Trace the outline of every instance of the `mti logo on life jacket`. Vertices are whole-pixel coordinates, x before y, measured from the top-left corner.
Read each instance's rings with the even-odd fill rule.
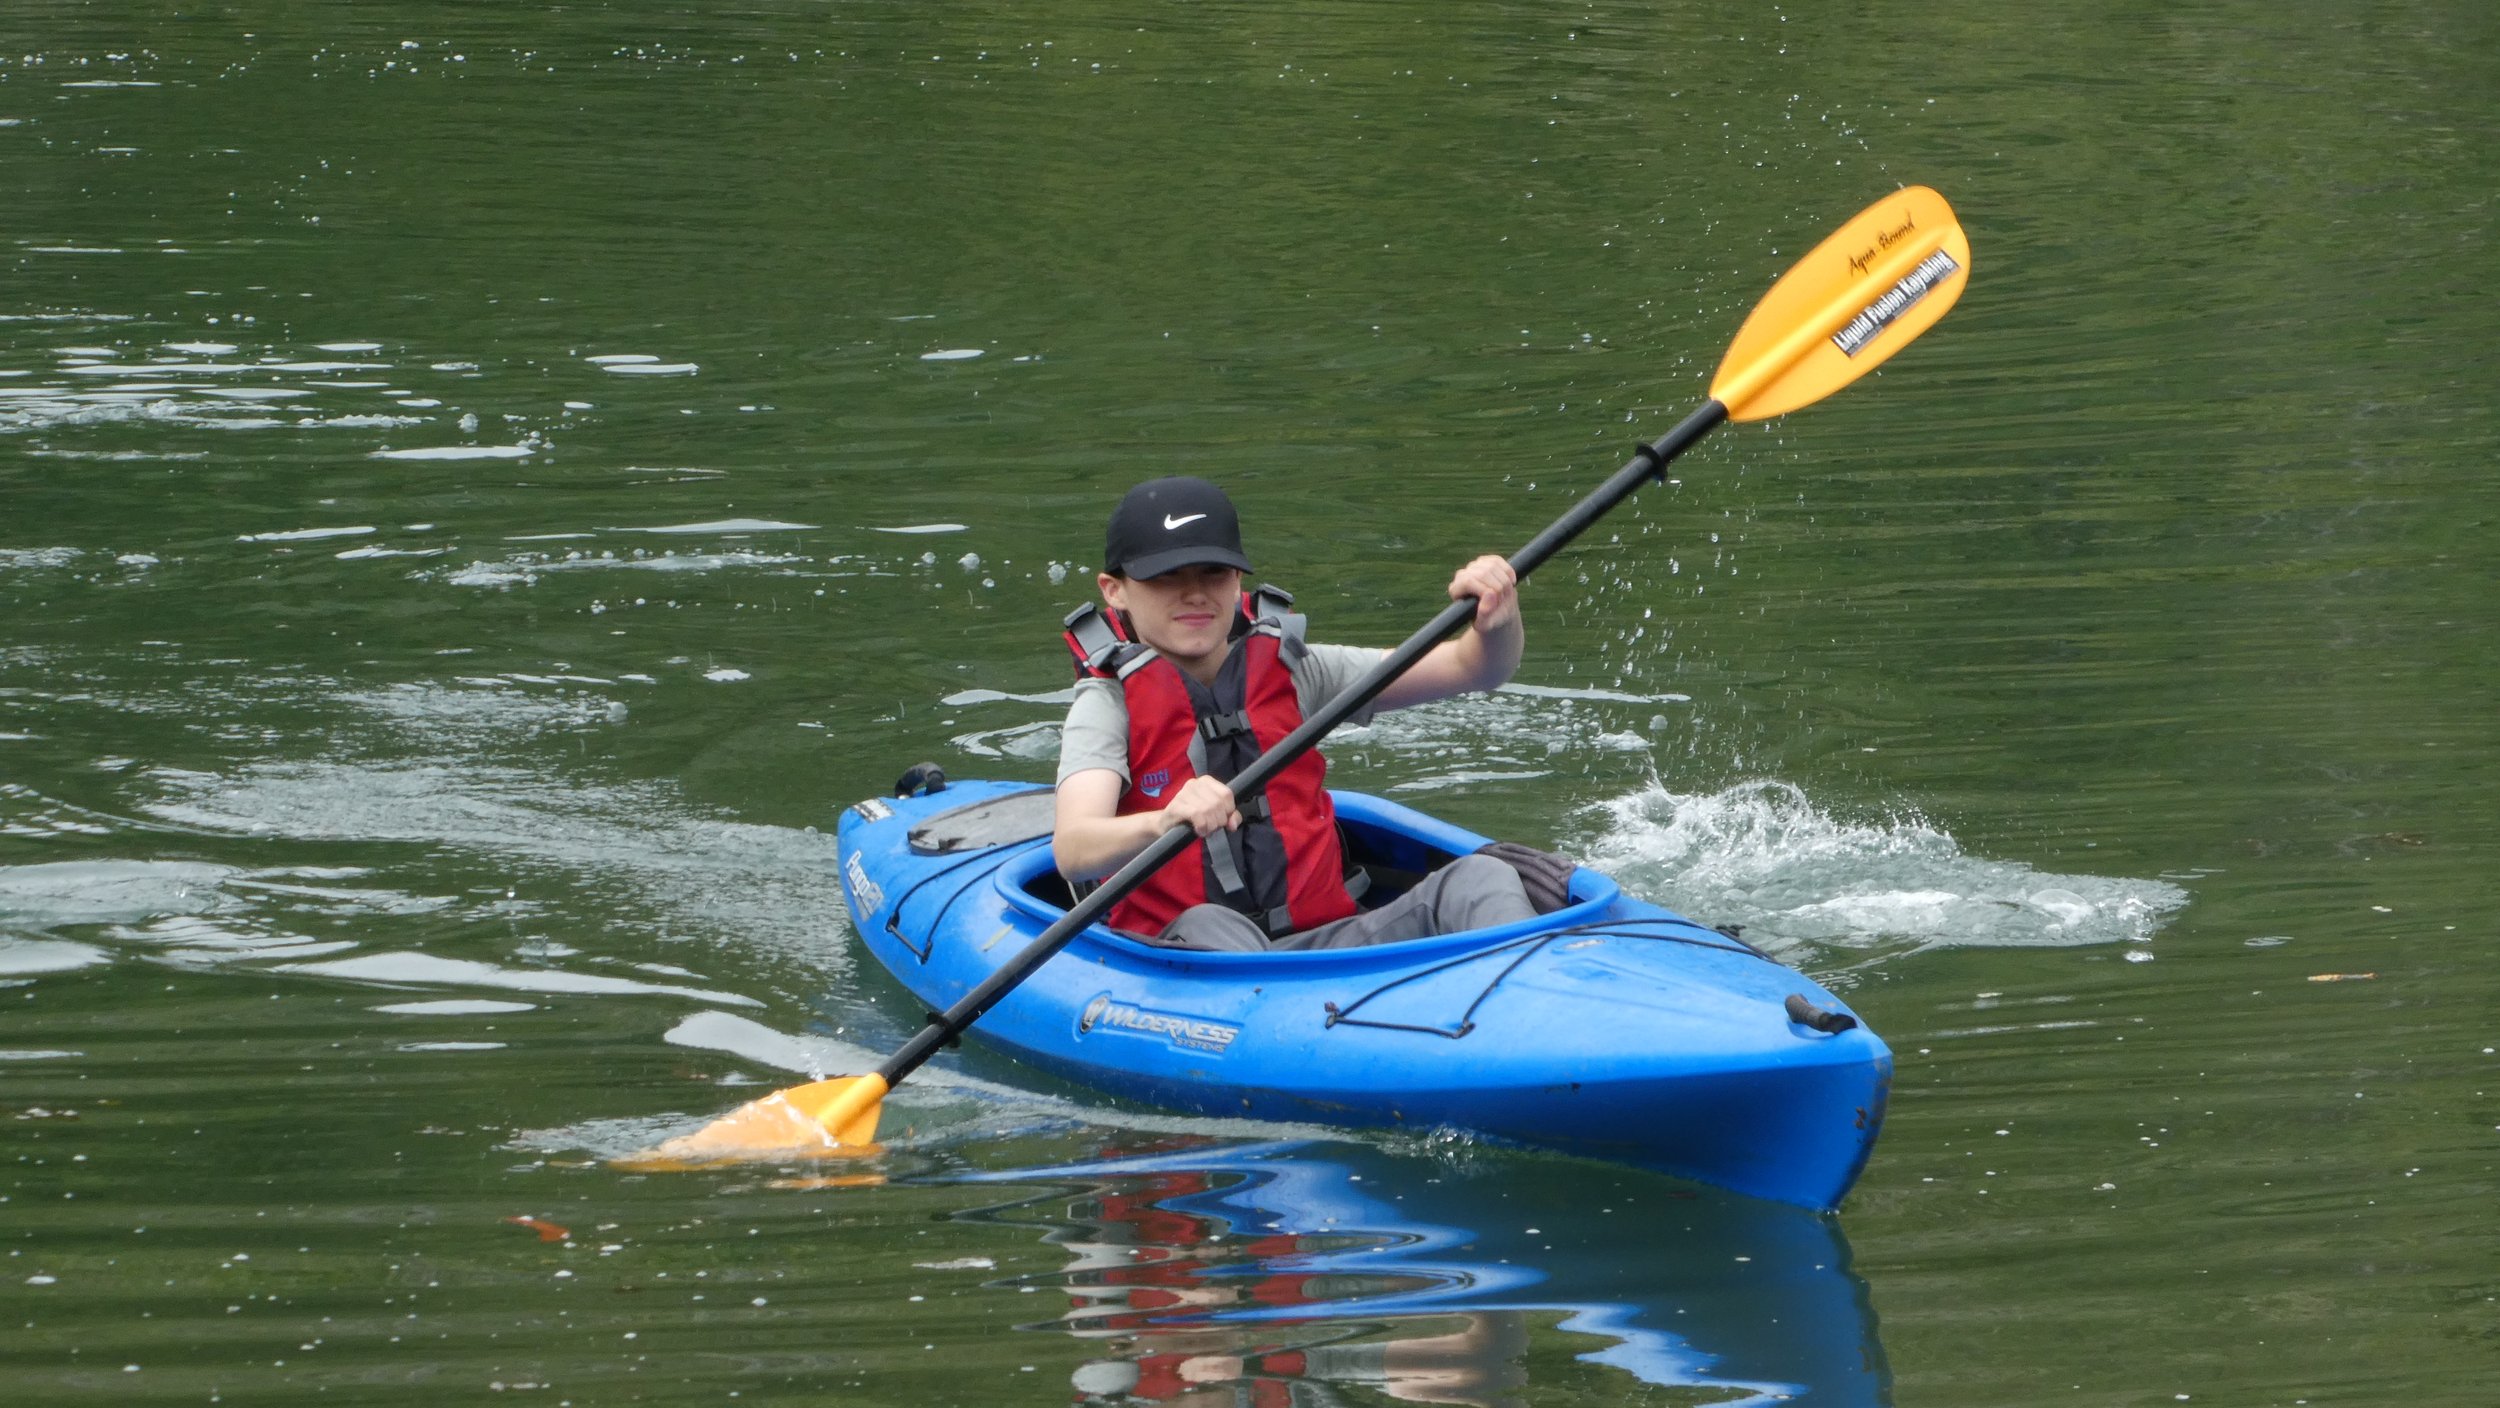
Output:
[[[1159,797],[1170,782],[1170,773],[1168,769],[1156,769],[1142,775],[1138,781],[1139,790],[1149,797]]]

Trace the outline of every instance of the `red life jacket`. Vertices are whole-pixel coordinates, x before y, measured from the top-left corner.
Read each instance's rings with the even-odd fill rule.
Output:
[[[1119,815],[1158,810],[1194,775],[1229,780],[1304,721],[1292,671],[1304,654],[1305,617],[1287,612],[1291,596],[1264,585],[1245,597],[1233,644],[1212,688],[1201,684],[1150,648],[1127,639],[1120,621],[1090,605],[1068,615],[1065,635],[1082,675],[1119,681],[1127,703],[1129,784],[1119,800]],[[1258,797],[1242,805],[1243,826],[1191,844],[1113,907],[1108,921],[1118,929],[1154,936],[1191,905],[1219,902],[1246,915],[1274,937],[1356,914],[1356,901],[1348,889],[1323,759],[1315,748],[1275,774]]]

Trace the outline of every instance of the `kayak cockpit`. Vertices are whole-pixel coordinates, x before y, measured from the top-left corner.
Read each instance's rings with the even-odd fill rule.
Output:
[[[1348,863],[1370,880],[1359,901],[1368,909],[1389,902],[1440,867],[1491,844],[1489,839],[1391,802],[1360,793],[1332,792]],[[1368,949],[1272,954],[1239,954],[1170,949],[1148,944],[1098,922],[1085,933],[1084,941],[1111,944],[1140,955],[1154,955],[1191,962],[1269,962],[1289,956],[1304,962],[1388,951],[1410,956],[1439,948],[1462,950],[1503,942],[1531,931],[1548,931],[1603,919],[1620,900],[1620,888],[1608,877],[1583,867],[1571,872],[1563,905],[1520,923],[1377,946]],[[1042,843],[1003,859],[993,880],[1005,903],[1040,928],[1060,919],[1075,900],[1069,885],[1057,870],[1049,847]],[[1046,822],[1037,836],[1027,838],[1047,840]]]

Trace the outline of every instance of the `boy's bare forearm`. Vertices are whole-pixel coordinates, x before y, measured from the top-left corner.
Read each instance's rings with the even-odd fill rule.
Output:
[[[1151,811],[1114,814],[1125,785],[1117,775],[1106,770],[1082,773],[1061,784],[1054,821],[1053,856],[1061,875],[1072,880],[1096,880],[1123,866],[1174,825],[1189,825],[1200,837],[1242,824],[1230,787],[1206,776],[1189,778],[1164,807]]]
[[[1161,811],[1118,816],[1061,821],[1054,833],[1053,856],[1060,874],[1071,880],[1096,880],[1113,872],[1151,844],[1166,828]]]

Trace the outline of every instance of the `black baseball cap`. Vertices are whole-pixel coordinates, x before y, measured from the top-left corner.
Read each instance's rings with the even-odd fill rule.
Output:
[[[1127,491],[1111,515],[1106,528],[1105,571],[1133,579],[1150,578],[1187,566],[1206,564],[1253,570],[1242,549],[1237,512],[1228,497],[1216,485],[1194,477],[1166,477],[1142,483]]]

